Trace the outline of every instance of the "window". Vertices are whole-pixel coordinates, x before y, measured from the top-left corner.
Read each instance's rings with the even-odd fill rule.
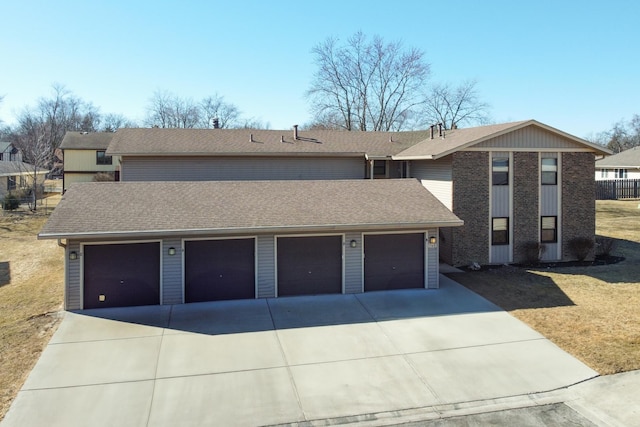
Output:
[[[7,190],[10,191],[15,190],[16,188],[16,176],[9,176],[7,179]]]
[[[105,152],[106,151],[97,151],[96,154],[96,164],[99,165],[111,165],[112,163],[112,156],[107,156]]]
[[[541,158],[541,185],[557,185],[557,158]]]
[[[492,185],[509,185],[509,159],[505,157],[496,157],[492,159]]]
[[[385,178],[386,176],[386,161],[384,160],[374,160],[373,168],[373,172],[374,178]]]
[[[509,218],[503,217],[498,217],[496,218],[492,218],[492,245],[505,245],[509,244]]]
[[[607,169],[602,169],[601,172],[601,178],[608,178],[608,174],[609,170]]]
[[[540,239],[542,243],[557,243],[557,216],[542,216],[541,219],[541,239]]]
[[[618,179],[626,179],[628,175],[627,174],[627,169],[615,169],[615,178]]]

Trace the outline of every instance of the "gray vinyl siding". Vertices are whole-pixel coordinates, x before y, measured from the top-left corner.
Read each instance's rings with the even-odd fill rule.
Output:
[[[426,278],[427,282],[425,287],[431,289],[435,289],[439,288],[439,257],[438,244],[433,246],[429,244],[429,238],[433,236],[439,240],[439,229],[428,229],[425,242],[426,246]]]
[[[363,244],[362,233],[358,232],[351,232],[345,234],[344,253],[344,293],[346,294],[363,292],[363,261],[362,254]],[[356,240],[356,248],[351,248],[350,244],[351,240]]]
[[[81,285],[82,281],[81,274],[81,265],[83,257],[80,251],[80,243],[76,241],[69,241],[65,251],[66,275],[65,310],[77,310],[82,308],[82,294]],[[75,260],[69,260],[69,253],[74,251],[80,256]]]
[[[274,298],[276,293],[275,270],[275,239],[274,235],[260,235],[257,240],[257,298]]]
[[[452,210],[452,193],[453,189],[452,174],[451,157],[449,156],[444,158],[436,160],[412,161],[410,164],[410,175],[415,178],[421,181],[422,185],[426,188],[448,208]]]
[[[247,157],[146,157],[143,158],[126,156],[122,158],[121,173],[121,181],[213,181],[236,180],[318,180],[361,179],[365,177],[365,158],[353,157],[342,158],[266,157],[253,158]]]
[[[183,270],[182,272],[183,258],[182,243],[180,239],[165,239],[162,243],[162,305],[179,304],[183,302]],[[176,248],[176,254],[172,256],[168,255],[168,251],[170,247]]]
[[[492,194],[491,207],[492,217],[510,217],[509,208],[510,186],[505,185],[503,186],[493,186],[492,190]]]
[[[483,148],[488,149],[526,149],[530,151],[538,149],[547,149],[551,150],[558,149],[584,149],[584,146],[578,144],[567,138],[564,138],[556,134],[534,126],[529,126],[524,128],[493,138],[481,143],[474,145],[473,149],[479,149]]]

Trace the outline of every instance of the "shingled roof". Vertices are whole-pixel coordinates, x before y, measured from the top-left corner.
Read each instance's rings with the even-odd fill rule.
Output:
[[[533,120],[515,122],[444,131],[443,138],[436,127],[433,139],[430,130],[398,132],[374,132],[326,130],[299,131],[295,140],[293,131],[242,129],[174,129],[152,128],[122,129],[117,131],[107,151],[109,155],[143,156],[332,156],[367,156],[371,158],[392,158],[398,160],[436,159],[495,137],[529,126],[536,126],[564,137],[601,154],[609,154],[607,149]]]
[[[59,148],[66,149],[73,149],[80,150],[84,149],[93,150],[106,150],[110,143],[115,133],[111,132],[85,132],[67,131]]]
[[[635,147],[596,161],[596,168],[602,169],[603,168],[640,168],[640,147]]]
[[[425,229],[429,227],[458,226],[464,224],[415,179],[398,179],[393,180],[283,181],[163,182],[118,182],[78,183],[69,189],[39,234],[38,238],[116,238],[236,234],[388,229]]]

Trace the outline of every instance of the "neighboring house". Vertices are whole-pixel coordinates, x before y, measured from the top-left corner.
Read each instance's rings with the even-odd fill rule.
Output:
[[[79,182],[90,182],[95,180],[97,174],[101,174],[110,176],[112,180],[118,181],[120,168],[119,163],[119,158],[116,156],[107,155],[106,150],[115,133],[107,132],[90,133],[86,132],[67,132],[60,146],[62,150],[62,155],[56,157],[62,157],[63,161],[63,191],[65,191],[73,184]]]
[[[428,131],[397,132],[293,131],[230,129],[122,129],[114,134],[106,154],[121,157],[121,183],[79,185],[66,196],[38,237],[66,240],[66,305],[67,309],[144,304],[167,304],[209,300],[325,293],[348,293],[412,287],[438,288],[438,258],[453,265],[523,262],[522,245],[542,241],[547,247],[547,260],[571,260],[567,242],[574,237],[595,237],[594,159],[608,150],[533,120],[442,132],[433,127]],[[133,289],[146,289],[144,298]]]
[[[23,189],[27,191],[27,192],[33,188],[34,172],[33,165],[17,161],[0,161],[0,199],[10,192],[14,192]],[[42,186],[44,183],[46,175],[49,171],[47,170],[38,170],[35,174],[38,186]]]
[[[640,147],[635,147],[610,156],[606,157],[595,162],[595,180],[601,180],[626,179],[640,179]]]
[[[12,144],[14,143],[8,142],[4,142],[0,141],[0,161],[11,162],[22,162],[22,155],[19,149]]]

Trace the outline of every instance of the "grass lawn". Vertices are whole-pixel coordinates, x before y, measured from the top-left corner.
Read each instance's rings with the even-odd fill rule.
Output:
[[[0,420],[4,415],[56,328],[59,321],[58,314],[62,307],[63,295],[63,250],[52,240],[38,241],[35,237],[48,217],[42,212],[34,214],[23,212],[10,214],[0,211]],[[48,206],[53,203],[49,199]]]
[[[558,268],[546,270],[524,269],[509,267],[489,271],[453,274],[451,277],[502,307],[602,374],[640,369],[640,211],[637,201],[598,201],[597,206],[597,234],[618,239],[618,247],[613,253],[627,258],[624,262],[607,266]],[[43,210],[39,213],[0,214],[0,418],[1,420],[58,325],[63,298],[63,250],[52,240],[38,241],[35,237],[46,220]],[[56,198],[49,198],[47,208],[55,207]]]
[[[616,239],[617,245],[612,254],[626,257],[622,263],[600,266],[578,267],[562,267],[547,269],[528,269],[511,267],[475,272],[447,274],[448,276],[488,299],[517,317],[601,374],[609,374],[640,369],[640,201],[597,201],[597,235]]]

